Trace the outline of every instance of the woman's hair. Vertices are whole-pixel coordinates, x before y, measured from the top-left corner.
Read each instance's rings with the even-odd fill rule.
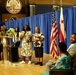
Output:
[[[17,31],[16,30],[15,28],[15,32],[17,32],[17,36],[18,38],[19,36],[19,27],[15,27],[17,28]]]
[[[36,27],[35,30],[38,29],[38,33],[40,33],[40,28],[38,27]]]
[[[31,30],[29,26],[30,25],[24,25],[28,28],[25,30],[30,31]]]
[[[67,53],[67,47],[65,43],[64,42],[60,42],[58,45],[58,46],[60,50],[60,52]]]
[[[22,31],[25,31],[25,27],[24,25]]]
[[[76,33],[74,33],[72,34],[76,35]]]
[[[19,27],[15,27],[17,28],[17,31],[16,30],[15,28],[15,32],[20,32],[19,31]]]

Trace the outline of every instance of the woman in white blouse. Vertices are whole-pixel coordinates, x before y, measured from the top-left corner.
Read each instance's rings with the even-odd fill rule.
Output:
[[[15,47],[19,47],[20,43],[20,35],[19,28],[17,26],[15,29],[15,34],[13,38],[14,45]]]

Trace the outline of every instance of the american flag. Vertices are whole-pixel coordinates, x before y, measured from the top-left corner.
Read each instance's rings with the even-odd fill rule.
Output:
[[[63,12],[63,8],[61,6],[60,17],[60,42],[65,42],[66,34],[64,23]]]
[[[58,35],[58,30],[56,21],[55,14],[55,10],[53,10],[52,13],[52,26],[51,31],[50,44],[50,53],[53,58],[56,59],[57,55],[58,57],[57,53],[58,51],[57,50],[57,46],[56,39]]]

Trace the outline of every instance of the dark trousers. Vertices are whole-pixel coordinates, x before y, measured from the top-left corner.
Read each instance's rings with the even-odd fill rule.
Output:
[[[17,47],[18,48],[20,44],[20,41],[18,41],[11,46],[13,47]]]

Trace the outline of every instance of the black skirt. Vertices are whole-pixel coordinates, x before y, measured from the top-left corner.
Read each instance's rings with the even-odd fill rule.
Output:
[[[43,47],[34,47],[35,53],[35,57],[43,57]]]

